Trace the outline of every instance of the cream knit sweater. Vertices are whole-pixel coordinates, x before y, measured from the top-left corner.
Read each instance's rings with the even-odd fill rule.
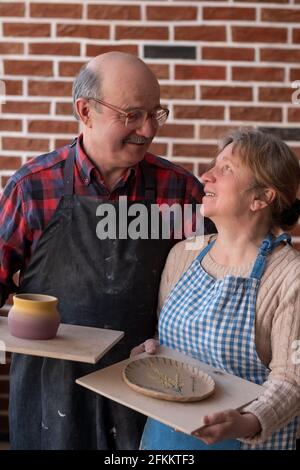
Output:
[[[252,438],[239,440],[249,444],[260,444],[274,432],[288,423],[296,415],[300,413],[300,253],[287,244],[282,244],[268,256],[265,272],[261,280],[257,298],[255,326],[255,338],[257,353],[263,364],[271,370],[268,379],[263,385],[266,391],[258,398],[242,410],[252,413],[260,420],[262,432]],[[178,243],[170,252],[161,278],[158,313],[171,290],[176,283],[205,245],[217,235],[204,237],[204,245],[196,250],[190,251],[186,250],[186,241]],[[252,266],[244,266],[240,268],[230,268],[217,264],[208,252],[202,261],[202,266],[207,273],[216,278],[221,278],[227,275],[246,276],[250,274]]]

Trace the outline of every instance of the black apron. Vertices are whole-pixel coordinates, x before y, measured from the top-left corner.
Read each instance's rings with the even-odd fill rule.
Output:
[[[98,198],[73,194],[74,165],[76,149],[73,141],[64,169],[64,194],[52,219],[44,230],[22,279],[18,292],[49,294],[58,297],[61,322],[71,324],[125,331],[125,337],[95,365],[15,354],[12,359],[10,382],[10,401],[9,408],[11,449],[137,449],[145,421],[144,416],[75,384],[75,379],[98,369],[127,358],[133,347],[155,334],[157,299],[161,273],[169,250],[179,240],[123,239],[99,239],[96,234],[96,226],[99,220],[96,216],[96,210],[102,202]],[[148,207],[155,202],[156,184],[151,165],[144,161],[141,164],[145,190],[145,200],[139,201]],[[109,201],[115,208],[118,215],[118,201]],[[149,216],[149,231],[151,226]]]

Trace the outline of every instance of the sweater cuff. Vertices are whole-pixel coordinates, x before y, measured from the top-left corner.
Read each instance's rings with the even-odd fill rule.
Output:
[[[259,444],[265,441],[269,437],[270,433],[270,423],[276,422],[278,418],[272,407],[266,406],[266,403],[263,403],[257,400],[255,400],[240,410],[241,414],[250,413],[256,416],[260,423],[261,427],[261,431],[252,437],[242,438],[237,439],[243,443],[252,444]]]

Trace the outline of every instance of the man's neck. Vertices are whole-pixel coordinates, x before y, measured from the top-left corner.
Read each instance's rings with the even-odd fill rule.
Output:
[[[125,175],[128,170],[128,168],[108,168],[104,166],[106,165],[96,165],[100,172],[106,186],[111,192],[113,189],[117,184],[120,179]]]

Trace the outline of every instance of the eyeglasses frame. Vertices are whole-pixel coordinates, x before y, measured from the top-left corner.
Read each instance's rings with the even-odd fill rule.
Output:
[[[117,112],[122,116],[124,116],[125,120],[125,125],[127,128],[127,120],[131,112],[135,110],[139,110],[146,111],[145,109],[141,108],[135,108],[131,111],[127,112],[122,109],[117,107],[102,100],[97,98],[91,97],[87,97],[84,99],[96,101],[98,103],[108,108]],[[169,115],[169,109],[162,107],[160,107],[160,109],[166,112],[166,118],[163,124],[165,123]],[[148,118],[149,114],[151,117],[151,111],[146,113]],[[158,126],[159,126],[159,122],[157,121]]]

